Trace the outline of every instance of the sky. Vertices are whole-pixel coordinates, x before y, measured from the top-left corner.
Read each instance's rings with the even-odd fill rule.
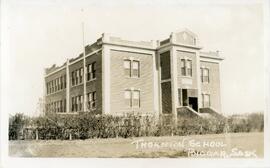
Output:
[[[221,65],[221,92],[222,112],[226,114],[245,113],[263,111],[265,106],[264,89],[264,78],[263,27],[263,8],[259,1],[251,1],[259,3],[216,3],[220,1],[209,3],[190,3],[183,1],[154,1],[149,0],[143,1],[119,1],[113,0],[108,2],[95,0],[85,1],[71,1],[49,0],[44,1],[36,0],[10,0],[7,7],[8,45],[8,53],[6,57],[8,65],[7,91],[8,95],[8,113],[13,114],[20,112],[29,115],[37,115],[37,107],[38,99],[43,96],[44,80],[44,68],[49,67],[53,64],[62,65],[67,58],[75,58],[82,50],[82,20],[85,25],[85,38],[86,44],[91,44],[105,32],[125,39],[142,41],[155,40],[161,40],[169,37],[170,33],[182,28],[186,28],[198,35],[203,51],[220,51],[221,56],[225,58]]]

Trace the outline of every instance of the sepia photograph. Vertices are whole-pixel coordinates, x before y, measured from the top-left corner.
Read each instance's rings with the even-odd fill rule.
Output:
[[[110,1],[86,0],[71,1],[55,0],[10,0],[1,2],[1,156],[1,167],[17,167],[24,164],[36,167],[38,160],[42,163],[41,167],[57,167],[56,161],[64,167],[74,167],[79,159],[85,158],[85,163],[97,168],[101,161],[104,167],[115,166],[121,161],[121,167],[150,167],[175,166],[182,164],[185,168],[195,164],[204,166],[223,163],[224,167],[238,166],[243,167],[253,166],[258,167],[269,166],[266,159],[269,154],[269,136],[267,132],[269,124],[269,48],[269,2],[261,0],[241,1],[187,1],[181,0],[163,1],[159,0],[133,1],[114,0]],[[52,157],[58,160],[48,162]]]

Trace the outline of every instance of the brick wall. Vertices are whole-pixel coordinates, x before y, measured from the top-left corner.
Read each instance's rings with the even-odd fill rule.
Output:
[[[169,81],[170,82],[165,82],[161,84],[161,88],[162,104],[162,113],[165,114],[172,113],[172,101],[171,86],[171,82]]]
[[[153,112],[153,99],[154,101],[153,94],[153,59],[152,55],[124,51],[110,50],[111,65],[110,66],[110,77],[111,81],[110,86],[111,91],[110,95],[111,109],[111,113],[126,112]],[[139,89],[141,94],[140,98],[141,98],[140,102],[141,104],[140,108],[134,108],[128,107],[125,103],[124,95],[125,89],[129,89],[132,87],[135,89]],[[129,78],[124,75],[124,59],[132,59],[140,61],[140,78]]]
[[[167,51],[167,52],[160,54],[160,58],[161,72],[161,80],[170,79],[171,77],[171,68],[169,67],[171,67],[170,63],[171,65],[170,60],[170,51]]]
[[[56,101],[60,101],[60,100],[64,101],[66,98],[66,89],[63,88],[63,89],[49,94],[46,94],[45,100],[45,105],[56,102]],[[45,78],[45,85],[48,81],[49,82],[58,78],[65,75],[66,74],[66,70],[65,68],[61,70],[46,77]],[[47,93],[47,85],[46,86],[46,93]]]
[[[93,55],[86,57],[86,65],[96,62],[96,79],[92,81],[87,81],[86,86],[86,91],[87,93],[91,92],[96,91],[96,109],[93,113],[100,113],[101,115],[102,109],[102,76],[101,57],[101,51]],[[69,110],[71,113],[72,103],[72,97],[78,96],[79,95],[83,96],[84,93],[83,88],[83,82],[77,85],[73,86],[72,85],[72,72],[83,67],[83,60],[81,60],[75,63],[72,62],[69,66],[70,91],[69,104]],[[48,95],[45,97],[46,104],[48,103],[66,99],[66,89],[64,89]],[[66,68],[63,68],[65,69],[56,72],[49,76],[45,78],[45,81],[48,82],[66,74]]]
[[[186,88],[197,89],[197,76],[198,78],[197,69],[197,63],[196,58],[197,60],[196,53],[181,51],[177,51],[177,78],[178,88]],[[183,59],[186,58],[192,60],[192,77],[186,77],[181,75],[181,59]],[[189,83],[190,81],[192,82],[191,84]]]
[[[72,85],[72,72],[83,67],[83,60],[81,60],[75,63],[71,64],[70,63],[69,70],[70,88],[69,105],[70,112],[72,112],[72,97],[78,96],[80,96],[78,95],[83,96],[83,83],[73,86]]]
[[[202,67],[203,66],[206,67],[210,69],[209,72],[209,83],[202,83],[201,86],[201,91],[206,93],[210,94],[210,106],[212,107],[219,112],[221,112],[220,94],[220,79],[219,64],[217,63],[205,62],[201,61],[200,63]]]
[[[86,66],[91,63],[96,62],[96,79],[92,81],[87,81],[86,86],[86,93],[96,91],[97,100],[96,101],[96,110],[93,112],[101,114],[102,108],[102,75],[101,56],[101,52],[97,52],[99,53],[92,55],[88,57],[86,57]],[[72,97],[85,94],[84,93],[83,88],[83,83],[80,84],[75,86],[72,86],[72,71],[76,70],[83,67],[83,60],[81,60],[69,66],[70,80],[70,103],[69,107],[71,112],[72,102]]]
[[[91,92],[96,91],[96,98],[97,96],[96,105],[96,109],[95,113],[101,114],[102,112],[102,56],[101,52],[102,51],[98,52],[98,53],[86,58],[86,65],[90,64],[94,62],[96,62],[96,80],[92,81],[88,81],[86,85],[86,89],[87,93]]]

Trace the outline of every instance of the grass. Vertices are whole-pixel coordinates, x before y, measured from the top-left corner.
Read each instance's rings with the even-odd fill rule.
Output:
[[[187,136],[145,137],[127,138],[129,139],[120,138],[76,140],[52,140],[10,141],[9,146],[9,155],[13,157],[86,157],[115,158],[124,158],[128,157],[141,158],[157,158],[164,157],[168,158],[187,157],[231,157],[252,157],[256,156],[262,159],[264,146],[263,139],[263,133],[230,133],[228,134],[196,135]],[[225,152],[228,155],[224,155]]]

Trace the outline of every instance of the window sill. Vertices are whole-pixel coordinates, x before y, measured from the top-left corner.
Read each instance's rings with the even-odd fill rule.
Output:
[[[86,83],[89,82],[96,81],[96,78],[88,80],[87,79]]]
[[[185,76],[181,75],[182,78],[187,78],[191,79],[193,77],[191,76]]]
[[[127,79],[140,79],[140,77],[124,77]]]
[[[95,110],[97,109],[95,108],[91,109],[87,109],[86,112],[96,111]]]
[[[71,86],[70,88],[71,88],[85,84],[84,83],[83,81],[82,83],[75,85]],[[86,81],[86,83],[91,82],[96,80],[96,78]]]
[[[142,107],[133,107],[127,106],[129,107],[125,107],[132,110],[134,109],[137,110],[135,109],[140,109]]]
[[[45,96],[48,96],[59,93],[63,91],[65,91],[66,87],[65,89],[59,90],[53,93],[48,94]]]
[[[83,81],[82,83],[75,85],[74,85],[69,88],[73,88],[78,86],[83,85]]]

